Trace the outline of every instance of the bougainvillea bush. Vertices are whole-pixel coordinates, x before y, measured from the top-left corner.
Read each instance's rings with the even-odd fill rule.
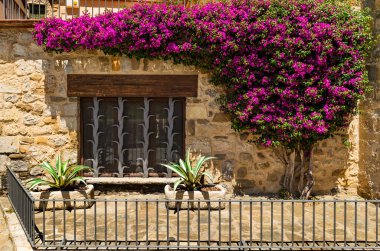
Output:
[[[108,54],[140,58],[171,60],[177,63],[196,66],[211,73],[211,83],[225,87],[225,93],[220,97],[221,109],[230,115],[233,128],[240,132],[250,133],[256,136],[257,141],[267,146],[281,146],[285,148],[286,173],[283,186],[292,193],[302,197],[308,197],[314,182],[312,175],[311,155],[314,143],[329,137],[336,131],[347,125],[350,115],[356,112],[357,101],[364,95],[366,82],[365,59],[370,48],[371,35],[369,25],[369,15],[337,1],[308,0],[270,1],[234,1],[230,3],[216,3],[187,7],[176,5],[148,5],[140,4],[116,13],[108,13],[94,17],[86,15],[70,20],[51,18],[45,19],[36,24],[34,32],[35,40],[48,51],[68,52],[80,49],[100,50]]]

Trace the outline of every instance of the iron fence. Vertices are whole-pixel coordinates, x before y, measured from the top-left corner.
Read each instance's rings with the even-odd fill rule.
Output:
[[[35,222],[34,199],[30,193],[23,186],[20,181],[14,173],[9,169],[7,171],[7,183],[8,197],[11,204],[21,224],[30,243],[34,243],[35,237]]]
[[[9,181],[19,185],[9,184],[10,198],[16,200],[33,201],[35,211],[29,207],[30,213],[21,207],[14,207],[18,214],[31,243],[36,248],[55,248],[120,249],[143,250],[147,249],[162,250],[172,249],[225,250],[277,250],[380,250],[379,233],[379,200],[266,200],[246,199],[206,200],[183,200],[115,198],[79,199],[31,199],[12,173],[8,172]],[[14,198],[15,189],[26,196]],[[35,234],[31,232],[32,228],[30,224],[34,224]],[[27,214],[25,221],[23,214]]]

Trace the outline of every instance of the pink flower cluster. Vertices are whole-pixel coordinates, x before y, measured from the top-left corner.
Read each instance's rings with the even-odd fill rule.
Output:
[[[368,15],[342,4],[334,4],[320,0],[264,1],[235,1],[231,3],[215,3],[190,7],[160,4],[149,5],[139,4],[119,12],[90,17],[86,15],[66,21],[55,18],[44,19],[35,25],[34,35],[35,41],[49,51],[66,52],[81,49],[97,49],[109,54],[141,58],[171,60],[175,62],[196,66],[211,73],[211,80],[214,84],[223,86],[226,91],[220,98],[222,109],[230,114],[233,128],[239,131],[249,132],[259,135],[260,141],[266,145],[283,144],[291,147],[300,143],[311,143],[330,136],[336,130],[346,126],[349,114],[354,113],[358,101],[363,95],[366,81],[365,66],[365,59],[371,39],[369,28]]]

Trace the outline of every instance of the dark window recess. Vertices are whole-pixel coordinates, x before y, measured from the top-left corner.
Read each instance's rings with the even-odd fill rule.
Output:
[[[178,160],[184,153],[184,113],[185,99],[181,98],[81,98],[81,116],[82,138],[81,143],[82,163],[93,167],[93,176],[116,176],[120,177],[127,176],[141,176],[145,177],[154,176],[172,177],[171,172],[159,164]]]
[[[28,4],[30,16],[32,18],[40,18],[45,16],[46,12],[46,8],[45,4],[39,3],[40,2],[36,2],[34,3],[30,3]]]

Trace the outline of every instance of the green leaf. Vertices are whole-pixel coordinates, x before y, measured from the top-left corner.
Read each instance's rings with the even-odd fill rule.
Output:
[[[186,175],[183,171],[178,165],[166,164],[160,164],[163,166],[168,168],[179,175],[180,176],[184,179],[186,179]]]
[[[174,182],[173,190],[176,191],[177,187],[184,181],[180,179]]]

